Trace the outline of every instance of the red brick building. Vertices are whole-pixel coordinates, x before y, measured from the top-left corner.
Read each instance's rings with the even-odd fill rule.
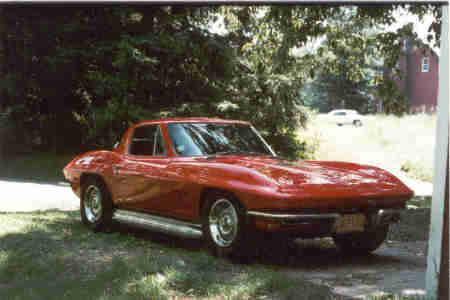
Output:
[[[402,71],[404,77],[396,80],[398,87],[402,89],[409,102],[409,110],[411,113],[418,112],[433,112],[436,110],[438,91],[439,58],[433,50],[419,42],[414,42],[410,40],[404,40],[403,45],[403,55],[401,55],[397,63],[397,67]]]

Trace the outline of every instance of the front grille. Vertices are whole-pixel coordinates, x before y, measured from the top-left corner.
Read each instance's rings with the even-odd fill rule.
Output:
[[[296,209],[294,208],[275,210],[258,210],[261,212],[275,214],[328,214],[332,213],[343,214],[350,214],[359,213],[368,214],[377,213],[381,209],[403,209],[403,206],[394,207],[390,207],[376,206],[378,207],[368,208],[333,208],[335,207],[329,208],[300,208]]]

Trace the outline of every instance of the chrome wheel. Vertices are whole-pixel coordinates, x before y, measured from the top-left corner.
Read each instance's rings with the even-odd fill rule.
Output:
[[[226,199],[219,199],[212,205],[210,209],[208,218],[209,222],[209,229],[212,238],[216,245],[223,247],[227,247],[231,245],[235,240],[237,236],[239,223],[238,215],[233,203]]]
[[[87,187],[84,196],[84,209],[87,220],[91,223],[97,222],[101,217],[103,209],[102,206],[102,194],[100,188],[95,185],[91,185]]]

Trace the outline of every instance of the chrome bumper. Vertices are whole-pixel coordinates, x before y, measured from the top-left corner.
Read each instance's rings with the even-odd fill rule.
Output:
[[[284,214],[268,213],[256,211],[248,211],[246,215],[250,216],[269,219],[275,220],[287,224],[315,223],[322,221],[326,221],[334,223],[344,214],[338,213],[310,214]],[[367,225],[370,228],[376,227],[393,223],[400,221],[400,212],[404,209],[381,209],[373,213],[366,215],[368,220]]]
[[[246,215],[264,218],[272,219],[280,221],[290,221],[307,222],[313,220],[335,220],[339,218],[340,214],[336,213],[316,214],[279,214],[267,213],[255,211],[248,211]]]

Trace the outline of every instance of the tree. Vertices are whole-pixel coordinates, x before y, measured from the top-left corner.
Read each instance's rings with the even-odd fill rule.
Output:
[[[201,27],[211,20],[213,8],[204,7],[189,8],[154,6],[135,7],[83,6],[65,7],[52,5],[29,8],[17,6],[5,7],[8,34],[5,55],[9,62],[6,81],[4,104],[10,108],[11,119],[18,120],[25,128],[40,128],[44,143],[53,146],[67,144],[67,141],[58,140],[54,137],[64,137],[67,123],[75,123],[76,127],[70,130],[83,133],[81,142],[88,143],[100,141],[102,145],[112,143],[128,124],[141,118],[157,117],[164,113],[175,114],[183,109],[186,105],[206,110],[216,102],[220,101],[222,86],[231,75],[230,66],[234,61],[228,57],[233,53],[227,48],[223,38],[211,34]]]
[[[397,87],[392,78],[404,76],[395,66],[401,51],[401,42],[405,37],[414,38],[418,36],[414,33],[411,26],[405,26],[392,33],[386,33],[381,25],[391,23],[388,13],[395,7],[389,6],[372,6],[373,12],[368,12],[365,6],[351,7],[341,7],[339,13],[329,22],[333,28],[324,34],[324,40],[315,52],[321,62],[315,77],[305,88],[303,94],[313,97],[307,103],[310,107],[319,108],[322,113],[337,108],[351,108],[366,113],[372,110],[372,102],[373,98],[383,101],[383,106],[387,113],[401,114],[407,111],[407,98]],[[422,17],[426,10],[410,6],[409,9],[421,12]],[[376,22],[380,17],[382,22]],[[394,73],[389,72],[394,69]]]
[[[392,13],[397,6],[392,5],[355,7],[345,27],[333,21],[345,16],[340,6],[233,6],[91,5],[64,6],[52,5],[27,7],[18,5],[3,7],[4,36],[1,57],[5,60],[1,89],[3,106],[12,123],[21,128],[15,132],[29,135],[19,140],[27,141],[38,134],[47,150],[81,144],[111,145],[133,121],[166,116],[215,116],[248,120],[261,130],[270,143],[284,156],[297,157],[303,153],[305,145],[295,139],[298,126],[305,125],[308,115],[302,107],[306,100],[299,92],[300,88],[326,66],[330,72],[321,74],[346,85],[346,100],[357,104],[366,96],[358,91],[368,84],[364,74],[367,65],[366,52],[375,47],[390,68],[401,50],[396,43],[397,34],[378,34],[374,37],[359,36],[354,29],[358,26],[393,23]],[[325,56],[309,54],[297,57],[292,51],[328,34],[328,52],[341,59],[324,60]],[[206,29],[219,15],[224,17],[228,33],[224,35],[213,34]],[[431,10],[435,14],[439,25],[439,10],[427,5],[406,7],[419,15]],[[436,26],[431,29],[439,36]]]

